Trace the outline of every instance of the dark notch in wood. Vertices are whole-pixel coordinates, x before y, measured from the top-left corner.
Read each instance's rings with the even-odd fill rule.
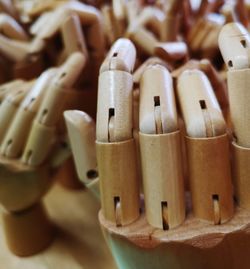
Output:
[[[163,230],[169,230],[168,217],[168,203],[166,201],[162,201],[161,203],[162,211],[162,220]]]
[[[155,108],[156,106],[160,106],[160,96],[154,96],[154,104]]]
[[[109,112],[108,125],[108,140],[110,143],[110,121],[113,116],[115,116],[115,109],[113,108],[109,108]]]
[[[205,100],[199,100],[199,103],[202,110],[204,109],[208,109],[207,108]]]
[[[121,209],[120,198],[119,196],[115,196],[114,199],[114,209],[115,213],[116,225],[117,227],[121,227],[122,226],[121,221]]]
[[[241,40],[240,42],[245,49],[247,46],[246,40],[242,39],[244,40]]]
[[[218,225],[221,224],[221,215],[219,201],[219,195],[217,194],[213,194],[212,196],[214,211],[214,224]]]

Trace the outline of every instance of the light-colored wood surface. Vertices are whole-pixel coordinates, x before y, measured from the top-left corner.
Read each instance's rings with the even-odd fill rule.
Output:
[[[175,227],[179,225],[184,221],[185,215],[184,190],[184,182],[183,178],[181,153],[180,142],[180,133],[179,131],[168,134],[149,135],[140,133],[140,138],[141,154],[143,177],[143,181],[145,200],[146,213],[148,222],[154,227],[166,229]]]
[[[222,134],[224,135],[207,138],[196,138],[186,137],[187,153],[190,186],[192,197],[193,211],[195,216],[215,223],[216,224],[222,223],[227,221],[234,215],[233,200],[233,191],[232,187],[230,163],[229,142],[227,134]]]
[[[19,258],[10,253],[6,245],[2,228],[0,230],[0,269],[54,269],[58,268],[63,269],[116,269],[116,266],[103,238],[99,225],[97,216],[100,205],[98,201],[91,192],[87,190],[71,191],[65,189],[59,185],[55,185],[49,194],[45,197],[45,203],[51,218],[58,228],[58,232],[55,239],[50,247],[37,255],[26,258]]]
[[[135,140],[131,139],[122,142],[108,143],[96,142],[97,157],[100,182],[100,189],[102,205],[102,209],[106,218],[110,221],[119,225],[126,225],[131,223],[139,217],[139,182],[137,174]]]

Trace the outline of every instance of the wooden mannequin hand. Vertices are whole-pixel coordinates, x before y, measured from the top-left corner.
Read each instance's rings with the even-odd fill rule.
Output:
[[[59,166],[69,155],[69,149],[65,147],[65,143],[60,143],[58,128],[58,121],[62,118],[62,114],[67,93],[81,72],[85,58],[79,53],[75,53],[60,67],[56,69],[51,69],[43,73],[32,86],[31,82],[27,87],[12,89],[3,99],[0,109],[2,119],[0,125],[0,201],[5,208],[9,211],[16,212],[27,208],[39,201],[51,185],[51,174],[52,170]]]

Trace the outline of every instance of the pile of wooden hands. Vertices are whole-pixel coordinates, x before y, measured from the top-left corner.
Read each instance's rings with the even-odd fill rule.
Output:
[[[62,123],[62,111],[66,110],[64,116],[78,176],[83,183],[98,194],[100,185],[101,210],[99,216],[101,226],[120,269],[121,268],[249,268],[248,255],[250,240],[248,233],[250,218],[250,164],[248,85],[250,37],[248,31],[250,5],[242,1],[203,1],[197,6],[195,1],[184,0],[154,1],[90,1],[86,4],[79,1],[1,1],[1,8],[5,13],[0,21],[0,56],[1,82],[14,81],[1,85],[0,130],[2,168],[11,177],[15,173],[32,172],[41,171],[43,167],[58,167],[68,156],[68,149],[57,147],[66,131]],[[27,202],[20,200],[12,202],[13,190],[20,192],[20,187],[15,182],[0,191],[0,200],[6,209],[6,227],[15,220],[14,213],[23,211],[38,203],[51,184],[44,182],[37,187],[37,195]],[[31,255],[49,243],[50,236],[40,244],[16,247],[17,238],[12,239],[7,228],[6,234],[11,250],[19,255]],[[94,123],[98,83],[98,94],[96,128]],[[56,154],[49,154],[53,147]],[[227,258],[219,258],[227,254]]]

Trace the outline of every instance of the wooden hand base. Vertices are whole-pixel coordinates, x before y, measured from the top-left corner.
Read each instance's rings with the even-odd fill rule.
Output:
[[[18,256],[29,256],[37,253],[44,249],[51,243],[54,236],[54,228],[52,224],[49,220],[42,204],[40,203],[24,211],[16,213],[7,212],[3,213],[3,222],[4,230],[8,247],[12,252]]]
[[[188,213],[187,218],[183,225],[167,231],[156,229],[146,223],[145,213],[141,215],[140,219],[132,224],[122,227],[117,227],[103,218],[102,210],[99,213],[99,219],[105,237],[120,269],[130,268],[159,269],[166,268],[177,269],[222,269],[220,268],[235,269],[239,268],[244,269],[249,268],[250,234],[250,211],[237,207],[234,217],[227,223],[220,225],[214,225],[204,221],[194,218],[192,214]]]

